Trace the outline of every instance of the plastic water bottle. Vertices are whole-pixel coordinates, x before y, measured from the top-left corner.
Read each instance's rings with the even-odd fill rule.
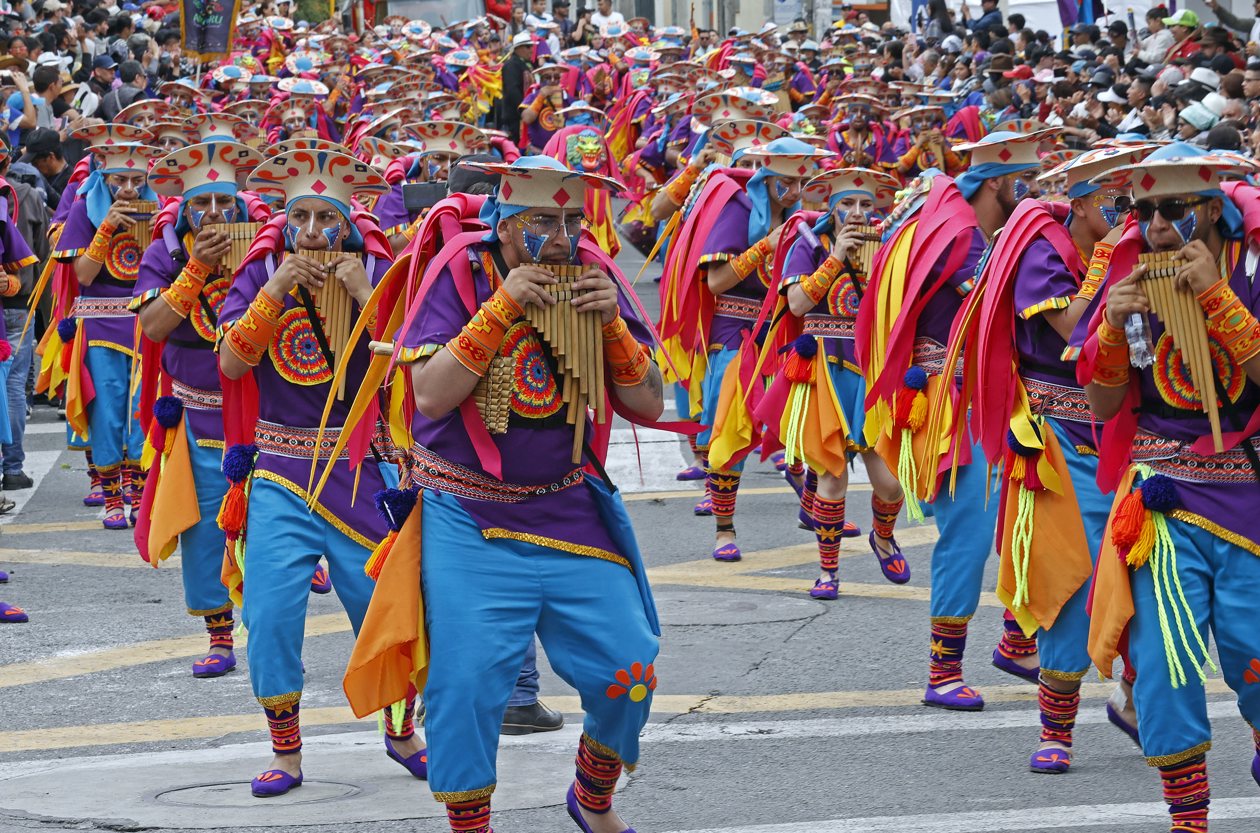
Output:
[[[1145,317],[1139,313],[1133,313],[1127,319],[1125,325],[1125,332],[1128,343],[1130,356],[1130,362],[1133,367],[1140,369],[1150,367],[1153,363],[1153,346],[1149,326]]]

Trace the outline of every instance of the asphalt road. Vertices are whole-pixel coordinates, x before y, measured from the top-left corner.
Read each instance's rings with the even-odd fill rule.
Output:
[[[773,469],[754,466],[746,477],[736,520],[746,560],[734,566],[711,562],[712,521],[691,515],[698,489],[672,481],[683,458],[673,438],[643,433],[638,451],[626,426],[618,426],[611,468],[626,494],[665,622],[655,716],[645,736],[641,766],[624,784],[616,806],[640,833],[804,833],[1042,831],[1066,829],[1112,833],[1167,830],[1157,777],[1131,742],[1101,717],[1108,686],[1089,677],[1071,774],[1052,778],[1027,772],[1037,733],[1035,688],[995,670],[987,659],[1001,632],[1000,610],[990,595],[973,623],[966,678],[990,700],[981,714],[941,713],[918,705],[926,677],[928,581],[934,530],[929,524],[900,532],[915,575],[904,589],[884,583],[863,538],[845,542],[840,601],[819,603],[806,596],[816,570],[810,535],[797,528],[792,498]],[[7,830],[325,829],[438,833],[447,829],[427,789],[383,758],[371,722],[353,722],[339,687],[352,636],[334,597],[312,597],[304,660],[308,785],[285,801],[251,800],[244,782],[266,762],[265,731],[244,667],[220,680],[194,681],[188,666],[205,644],[199,621],[185,615],[177,564],[155,570],[139,562],[129,534],[101,530],[97,513],[79,502],[86,485],[82,456],[67,451],[54,413],[39,408],[27,443],[36,489],[9,495],[23,501],[19,511],[0,520],[0,566],[14,575],[0,597],[29,609],[32,623],[0,627],[0,823]],[[570,725],[563,733],[514,740],[505,746],[494,826],[501,833],[576,830],[561,808],[579,716],[575,694],[544,668],[543,700],[566,710]],[[1209,757],[1216,833],[1260,832],[1260,792],[1249,773],[1251,738],[1220,678],[1208,680],[1217,743]],[[869,529],[868,491],[858,482],[849,500],[850,518]],[[654,310],[651,270],[639,289]]]

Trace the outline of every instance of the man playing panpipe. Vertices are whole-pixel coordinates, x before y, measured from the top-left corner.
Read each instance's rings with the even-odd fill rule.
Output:
[[[511,164],[485,163],[502,177],[499,189],[481,210],[490,232],[472,231],[450,239],[428,266],[394,355],[414,364],[413,483],[422,489],[384,569],[345,681],[347,694],[387,702],[394,694],[377,694],[374,673],[361,680],[355,671],[400,654],[384,634],[402,624],[398,618],[372,618],[391,596],[421,587],[428,643],[426,701],[433,796],[446,804],[452,831],[487,833],[500,725],[518,671],[536,630],[555,672],[579,691],[586,720],[577,755],[577,776],[567,796],[568,810],[582,830],[610,833],[627,829],[611,809],[612,793],[623,766],[632,767],[639,758],[639,736],[651,705],[659,627],[636,542],[620,499],[601,475],[590,423],[580,465],[572,463],[575,426],[567,423],[554,350],[530,322],[559,311],[548,288],[558,282],[550,269],[580,262],[573,310],[599,313],[591,344],[578,347],[603,351],[605,386],[591,393],[636,423],[654,421],[663,410],[661,377],[651,358],[650,336],[613,261],[582,235],[581,208],[587,187],[617,187],[609,179],[570,171],[549,157],[525,157]],[[508,360],[512,378],[507,432],[491,435],[473,403],[473,393],[497,356]],[[424,633],[410,632],[404,645],[413,644],[397,680],[422,679],[426,669],[412,666],[412,656],[423,657]]]
[[[1098,561],[1090,633],[1090,656],[1103,675],[1110,675],[1123,635],[1138,673],[1134,688],[1141,742],[1149,764],[1160,769],[1173,831],[1207,831],[1209,789],[1204,755],[1212,743],[1202,666],[1214,666],[1206,647],[1210,623],[1224,680],[1237,693],[1239,710],[1252,727],[1257,750],[1250,772],[1260,783],[1260,692],[1255,658],[1259,656],[1260,550],[1255,521],[1260,514],[1260,429],[1260,286],[1255,280],[1254,220],[1260,192],[1248,183],[1220,183],[1224,173],[1247,173],[1236,156],[1221,159],[1182,142],[1160,148],[1137,165],[1115,171],[1133,190],[1135,222],[1114,249],[1103,290],[1075,334],[1084,345],[1078,372],[1096,416],[1107,421],[1100,446],[1099,483],[1117,491]],[[1205,383],[1216,386],[1223,451],[1216,451],[1208,415],[1203,410]],[[1188,353],[1208,350],[1212,371],[1205,380],[1188,371]],[[1151,253],[1173,255],[1162,277],[1140,262]],[[1206,324],[1206,339],[1175,341],[1169,333],[1190,331],[1196,318]],[[1154,362],[1140,370],[1130,361],[1145,340]]]
[[[219,315],[232,278],[221,266],[231,241],[221,229],[227,224],[247,219],[264,220],[268,212],[259,198],[238,192],[237,173],[250,171],[263,160],[260,153],[236,142],[220,141],[180,149],[160,159],[149,176],[151,186],[158,195],[176,198],[156,217],[154,239],[141,260],[133,303],[146,341],[160,346],[160,367],[153,360],[157,350],[143,350],[150,362],[143,367],[141,400],[151,411],[141,417],[149,424],[148,436],[157,454],[151,466],[136,536],[141,555],[155,567],[180,547],[185,604],[190,615],[203,617],[210,637],[210,653],[192,664],[195,677],[218,677],[234,669],[232,602],[220,577],[225,540],[216,518],[227,487],[221,468],[224,444],[221,385],[215,347]]]
[[[129,475],[134,519],[144,478],[139,465],[145,439],[139,420],[134,417],[139,402],[131,381],[136,346],[134,314],[129,310],[142,256],[152,238],[138,239],[137,226],[147,225],[156,208],[156,196],[146,182],[149,161],[160,153],[155,148],[134,142],[116,140],[139,134],[104,125],[83,136],[96,142],[91,148],[99,164],[83,183],[52,256],[73,268],[78,293],[69,316],[57,325],[62,342],[72,345],[66,401],[66,421],[76,436],[88,438],[104,496],[105,514],[103,525],[108,529],[128,529],[129,523],[124,510],[124,474]]]
[[[385,181],[365,164],[337,151],[300,149],[279,154],[260,165],[248,182],[253,189],[282,194],[284,210],[267,223],[232,284],[220,316],[219,366],[227,379],[256,384],[256,414],[241,413],[248,396],[224,403],[227,441],[223,472],[231,482],[220,516],[233,558],[226,561],[224,576],[235,593],[245,573],[242,614],[251,636],[248,651],[251,685],[267,716],[275,756],[270,767],[253,781],[253,794],[262,797],[283,794],[302,783],[299,702],[303,686],[301,651],[310,579],[321,556],[326,557],[337,595],[357,632],[374,586],[363,570],[371,552],[387,532],[384,520],[366,504],[387,485],[381,467],[369,466],[360,474],[358,507],[354,509],[355,473],[339,459],[319,500],[307,505],[313,457],[326,464],[349,404],[335,397],[322,444],[316,440],[335,365],[345,345],[332,343],[324,329],[328,298],[341,291],[360,308],[391,261],[388,244],[373,218],[350,207],[354,193],[384,191]],[[411,712],[387,712],[386,753],[423,778],[423,749],[412,729]],[[358,344],[349,361],[350,380],[361,379],[370,360],[367,343]],[[326,263],[314,259],[321,252],[343,252]],[[253,422],[257,424],[248,432],[236,426]],[[244,548],[232,543],[243,534]]]
[[[974,284],[976,269],[990,239],[1006,222],[1020,200],[1037,194],[1039,136],[997,131],[970,146],[970,168],[956,180],[940,175],[931,180],[929,192],[910,201],[918,208],[893,229],[876,257],[866,297],[859,310],[855,351],[867,381],[865,436],[897,476],[906,494],[908,514],[921,520],[920,502],[932,502],[941,537],[932,554],[930,666],[924,705],[955,710],[981,710],[985,704],[979,692],[964,682],[962,665],[969,622],[979,604],[985,563],[992,551],[997,502],[985,500],[989,483],[988,466],[974,459],[965,430],[961,442],[953,442],[956,416],[950,408],[957,368],[945,367],[950,330]],[[1036,640],[1025,635],[1011,618],[994,659],[1003,670],[1036,679]],[[958,469],[956,483],[945,474],[956,464]]]
[[[1070,765],[1081,681],[1090,663],[1087,651],[1089,584],[1111,501],[1097,488],[1097,451],[1088,400],[1075,379],[1074,361],[1062,358],[1069,338],[1094,295],[1127,215],[1128,189],[1101,186],[1090,181],[1094,176],[1141,159],[1153,146],[1102,148],[1071,159],[1040,177],[1044,181],[1063,180],[1069,203],[1021,200],[992,249],[962,322],[951,337],[951,349],[961,349],[966,361],[959,411],[970,405],[970,429],[990,464],[1001,469],[1004,478],[999,500],[998,546],[1000,561],[997,594],[1026,634],[1036,636],[1040,660],[1039,701],[1041,716],[1040,745],[1028,762],[1033,772],[1064,773]],[[1137,728],[1122,706],[1108,713],[1117,726],[1132,735]]]
[[[902,585],[910,579],[910,569],[892,534],[903,500],[902,489],[881,458],[864,442],[862,428],[865,417],[865,382],[854,360],[854,329],[859,305],[865,292],[874,248],[878,245],[878,228],[869,225],[888,210],[898,183],[890,174],[862,168],[841,168],[818,175],[808,185],[828,188],[830,209],[811,229],[797,223],[780,244],[790,246],[775,284],[784,298],[774,305],[778,310],[786,303],[792,317],[782,319],[799,335],[756,415],[766,426],[766,436],[773,446],[788,443],[788,463],[805,462],[816,481],[809,510],[818,542],[821,572],[810,593],[814,598],[837,599],[837,569],[845,517],[849,457],[860,452],[873,487],[871,498],[874,527],[868,539],[886,579]],[[773,335],[766,338],[766,344],[779,343]]]

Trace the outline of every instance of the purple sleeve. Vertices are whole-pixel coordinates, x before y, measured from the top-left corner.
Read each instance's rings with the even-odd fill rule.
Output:
[[[146,250],[140,263],[137,279],[133,289],[133,298],[137,300],[132,309],[137,309],[155,297],[171,285],[178,275],[181,268],[172,258],[165,239],[159,236]]]
[[[1016,313],[1022,318],[1027,319],[1042,312],[1066,308],[1079,289],[1077,282],[1051,243],[1045,240],[1036,240],[1022,255],[1014,283],[1014,300]]]
[[[71,209],[67,218],[65,226],[57,243],[57,249],[53,253],[54,257],[61,260],[70,260],[82,254],[90,244],[95,234],[96,229],[88,218],[86,200],[77,200]]]
[[[241,269],[234,278],[219,315],[221,329],[241,317],[266,283],[268,278],[265,258],[252,261]]]
[[[402,183],[392,185],[389,191],[382,195],[376,204],[374,212],[378,219],[382,230],[387,236],[392,236],[401,232],[411,224],[411,218],[406,209],[402,189]]]
[[[746,203],[737,197],[721,209],[721,213],[705,241],[703,253],[700,259],[700,265],[718,262],[725,262],[749,249],[748,228],[750,210]]]
[[[527,109],[534,101],[538,95],[538,89],[526,95],[519,106],[520,109]]]
[[[791,85],[793,89],[801,93],[812,95],[817,89],[816,85],[805,71],[798,71],[794,77]]]
[[[0,245],[3,249],[0,259],[0,264],[6,271],[13,272],[36,261],[31,249],[12,222],[7,219],[11,216],[7,200],[0,200],[0,217],[4,218],[0,223]]]
[[[470,319],[472,314],[464,305],[451,270],[448,266],[443,266],[423,298],[420,308],[407,330],[400,334],[400,344],[410,352],[402,357],[413,361],[431,355],[453,338]],[[474,278],[476,298],[479,304],[489,297],[488,285],[479,272]]]
[[[798,282],[803,276],[812,274],[826,257],[826,250],[814,234],[811,232],[807,234],[801,234],[793,242],[784,263],[782,276],[785,287]]]

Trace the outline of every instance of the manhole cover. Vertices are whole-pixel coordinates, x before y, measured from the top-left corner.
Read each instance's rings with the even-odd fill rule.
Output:
[[[805,598],[773,594],[681,590],[672,588],[653,592],[663,624],[678,626],[754,624],[800,620],[816,615],[823,610],[821,603]]]
[[[179,787],[156,794],[153,799],[158,803],[179,806],[217,808],[258,807],[259,798],[252,796],[249,782],[226,782]],[[365,793],[365,788],[352,784],[328,781],[308,780],[300,787],[282,796],[267,799],[268,806],[291,806],[345,800]]]

